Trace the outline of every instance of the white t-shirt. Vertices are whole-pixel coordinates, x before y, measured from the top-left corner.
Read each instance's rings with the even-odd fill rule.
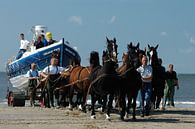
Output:
[[[63,67],[50,65],[49,68],[47,65],[47,67],[43,69],[43,72],[47,74],[57,74],[62,72],[63,70],[64,72],[64,68]]]
[[[140,66],[138,69],[137,67],[137,71],[141,74],[142,78],[146,78],[150,76],[152,76],[152,67],[150,65],[142,66],[144,65]],[[141,80],[144,82],[150,82],[153,80]]]
[[[30,44],[31,43],[27,40],[21,40],[20,43],[20,49],[24,49],[27,50],[27,48]]]

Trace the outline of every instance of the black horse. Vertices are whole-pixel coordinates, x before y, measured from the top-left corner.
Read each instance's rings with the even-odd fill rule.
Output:
[[[119,72],[121,77],[122,77],[123,87],[121,92],[122,92],[120,96],[120,104],[122,108],[121,117],[122,121],[124,119],[125,113],[125,111],[128,115],[131,105],[133,109],[132,116],[134,121],[136,119],[135,115],[136,117],[135,111],[136,113],[136,102],[139,89],[140,90],[142,83],[141,77],[139,73],[136,70],[137,66],[138,68],[140,63],[139,60],[139,44],[138,42],[137,46],[133,46],[131,42],[129,45],[128,43],[128,52],[127,54],[123,54],[123,63],[121,67],[119,67],[118,72]],[[126,107],[126,104],[126,96],[128,99],[128,103]],[[133,104],[132,102],[133,100]]]
[[[165,85],[165,68],[161,66],[161,62],[160,64],[157,51],[158,45],[155,46],[157,47],[155,47],[148,45],[148,49],[149,49],[147,53],[148,53],[149,58],[151,66],[152,66],[153,72],[152,85],[153,89],[152,96],[151,100],[154,106],[154,108],[159,108],[160,103],[161,99],[163,96],[164,89]]]
[[[120,83],[120,79],[116,71],[117,63],[117,46],[115,37],[114,40],[109,40],[107,37],[107,50],[105,51],[103,51],[102,59],[103,63],[103,65],[101,68],[98,64],[98,67],[93,70],[92,69],[91,76],[92,74],[91,79],[90,90],[92,106],[91,109],[92,109],[91,116],[92,119],[95,119],[95,109],[94,107],[97,100],[101,98],[102,100],[103,98],[103,108],[104,110],[107,102],[107,97],[109,94],[109,99],[107,109],[106,119],[110,120],[110,112],[112,107],[112,103],[114,98],[114,95],[118,90]],[[92,59],[91,62],[93,62]]]

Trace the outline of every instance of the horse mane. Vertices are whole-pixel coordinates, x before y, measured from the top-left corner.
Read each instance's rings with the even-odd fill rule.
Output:
[[[90,54],[90,60],[89,58],[90,65],[92,69],[98,66],[100,66],[99,55],[99,53],[95,51],[92,51]]]
[[[126,71],[126,68],[127,70],[130,66],[129,57],[128,53],[123,53],[122,60],[123,63],[122,64],[117,70],[118,73],[120,74]]]
[[[80,63],[81,65],[81,60],[77,59],[78,58],[73,58],[73,60],[72,58],[70,63],[73,67],[77,66],[81,66]]]

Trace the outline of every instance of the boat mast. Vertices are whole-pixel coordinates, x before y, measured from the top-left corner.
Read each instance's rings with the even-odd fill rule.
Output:
[[[62,41],[60,53],[60,66],[63,67],[64,65],[64,60],[63,62],[64,56],[64,39],[63,37]]]

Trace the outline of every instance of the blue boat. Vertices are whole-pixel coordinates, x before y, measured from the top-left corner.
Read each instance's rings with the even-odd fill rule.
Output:
[[[65,67],[71,63],[72,59],[75,59],[80,60],[80,57],[77,51],[66,42],[63,39],[55,43],[45,47],[37,49],[38,50],[29,51],[25,52],[21,58],[17,60],[9,61],[6,66],[6,70],[10,81],[13,87],[15,87],[18,89],[23,89],[27,87],[28,78],[26,76],[27,71],[31,68],[30,67],[31,63],[36,63],[37,65],[38,70],[41,71],[47,66],[50,64],[51,55],[53,51],[60,51],[60,66]]]

